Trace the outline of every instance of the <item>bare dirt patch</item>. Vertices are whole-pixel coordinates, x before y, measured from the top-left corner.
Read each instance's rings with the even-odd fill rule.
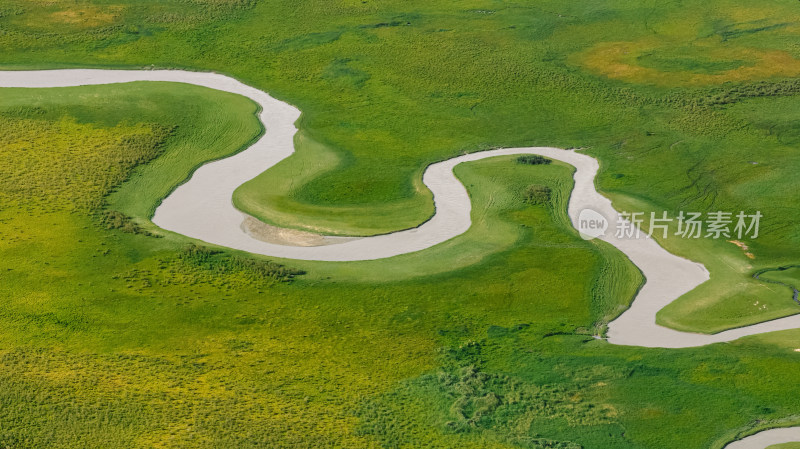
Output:
[[[651,39],[631,42],[602,42],[584,52],[574,55],[570,58],[574,63],[594,73],[611,78],[629,82],[654,84],[668,86],[695,86],[719,84],[730,81],[744,81],[762,79],[776,76],[791,77],[800,75],[800,61],[786,51],[735,47],[717,47],[698,45],[697,56],[701,55],[710,60],[741,60],[750,61],[747,65],[714,73],[700,73],[689,70],[666,71],[640,65],[636,59],[642,55],[663,50],[662,44]]]
[[[96,7],[85,7],[55,12],[50,15],[50,19],[52,23],[57,23],[81,26],[82,27],[96,27],[114,23],[119,17],[122,8],[116,7],[115,8],[103,9]]]

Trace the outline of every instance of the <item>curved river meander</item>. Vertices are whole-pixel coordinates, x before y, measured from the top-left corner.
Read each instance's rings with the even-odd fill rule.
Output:
[[[568,212],[574,226],[582,209],[590,208],[607,218],[609,229],[616,229],[617,214],[610,201],[595,190],[594,179],[599,167],[596,159],[576,151],[545,147],[499,149],[464,155],[430,165],[423,174],[423,181],[433,194],[436,213],[430,220],[416,228],[378,236],[344,240],[340,243],[318,246],[296,246],[271,243],[256,239],[244,231],[242,224],[247,216],[233,206],[232,196],[235,189],[294,153],[293,137],[297,130],[294,124],[301,114],[295,107],[270,97],[267,93],[220,74],[171,70],[117,70],[71,69],[35,71],[0,71],[0,87],[44,88],[149,81],[162,81],[192,84],[246,96],[261,106],[259,117],[266,129],[262,137],[245,150],[228,158],[208,163],[196,170],[188,181],[174,190],[157,208],[152,221],[161,228],[213,244],[264,255],[293,259],[345,262],[385,258],[423,250],[464,233],[471,226],[471,203],[467,190],[453,174],[453,168],[460,163],[498,156],[521,154],[537,154],[562,161],[575,167],[575,186],[569,201]],[[671,348],[685,348],[735,340],[745,336],[800,327],[800,315],[793,316],[710,335],[682,332],[656,325],[656,312],[710,278],[707,270],[700,264],[671,254],[642,233],[638,238],[619,238],[609,232],[600,238],[622,251],[644,274],[646,282],[627,311],[609,324],[608,341],[613,344]],[[800,427],[767,430],[729,444],[728,449],[762,449],[773,444],[800,440]]]

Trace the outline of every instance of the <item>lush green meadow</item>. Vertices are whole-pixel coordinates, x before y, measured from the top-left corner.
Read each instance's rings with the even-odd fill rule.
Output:
[[[562,164],[526,165],[509,156],[459,166],[456,172],[473,194],[475,224],[468,233],[437,248],[384,261],[339,264],[268,260],[196,246],[178,235],[160,233],[134,218],[135,227],[110,226],[105,212],[116,206],[127,216],[150,210],[156,186],[130,209],[118,200],[146,169],[156,179],[180,179],[177,165],[158,161],[184,161],[198,144],[179,129],[192,123],[209,125],[202,106],[214,101],[232,117],[253,112],[234,96],[183,86],[172,88],[170,101],[137,109],[141,123],[92,112],[92,98],[102,98],[109,110],[131,102],[132,91],[147,99],[161,93],[162,85],[141,84],[56,90],[8,91],[9,107],[0,109],[4,147],[0,253],[3,303],[0,440],[8,447],[288,447],[294,446],[353,447],[718,447],[740,431],[795,415],[792,386],[783,379],[800,374],[792,344],[798,332],[692,350],[649,350],[610,346],[591,335],[624,307],[641,280],[628,261],[607,245],[580,240],[569,226],[565,212],[572,169]],[[204,157],[214,158],[238,150],[218,141]],[[549,201],[530,201],[531,186],[550,188]],[[35,108],[12,104],[20,93],[37,99]],[[177,101],[191,114],[168,116]],[[260,129],[253,121],[241,134],[254,136]],[[688,429],[676,438],[674,427]]]
[[[263,131],[248,100],[198,87],[160,82],[64,89],[0,89],[0,440],[0,447],[273,447],[717,449],[738,436],[770,426],[799,423],[800,331],[776,333],[704,348],[659,350],[613,346],[592,337],[626,307],[643,279],[613,247],[579,239],[565,216],[572,168],[559,163],[532,166],[502,157],[459,166],[456,173],[472,194],[474,224],[468,233],[429,250],[385,260],[339,264],[268,259],[202,245],[156,228],[148,220],[158,202],[199,164],[238,152]],[[797,269],[772,270],[800,263],[797,136],[800,10],[796,3],[761,0],[675,3],[516,1],[324,1],[208,0],[40,1],[6,0],[0,7],[0,64],[5,68],[105,67],[177,67],[225,72],[301,108],[296,155],[236,190],[236,205],[271,224],[349,235],[375,234],[415,226],[433,214],[429,193],[420,184],[425,165],[469,151],[505,146],[581,147],[602,161],[597,185],[622,211],[762,211],[761,235],[737,245],[726,240],[663,238],[665,248],[707,265],[713,280],[662,311],[659,322],[681,329],[712,332],[800,312],[789,286],[798,286]]]
[[[776,1],[644,4],[621,0],[588,3],[471,1],[454,4],[435,2],[372,2],[192,1],[93,3],[11,1],[0,16],[0,63],[12,67],[184,67],[229,73],[302,108],[300,145],[310,150],[238,190],[235,203],[266,221],[285,226],[344,234],[374,234],[415,226],[432,214],[429,193],[421,187],[420,176],[426,164],[464,152],[500,146],[533,145],[584,147],[604,162],[599,184],[621,208],[633,203],[642,211],[763,211],[762,236],[747,243],[754,260],[726,241],[665,243],[673,250],[708,265],[714,281],[661,315],[663,323],[700,331],[716,331],[796,312],[790,290],[776,291],[750,278],[758,270],[797,263],[799,205],[790,198],[797,188],[798,153],[793,149],[799,51],[795,45],[797,5]],[[768,307],[753,306],[763,294]]]

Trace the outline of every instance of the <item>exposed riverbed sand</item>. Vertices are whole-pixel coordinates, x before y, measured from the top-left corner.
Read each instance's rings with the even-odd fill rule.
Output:
[[[740,440],[731,443],[725,446],[725,449],[762,449],[774,445],[800,441],[800,427],[791,427],[789,428],[783,428],[766,430]]]
[[[242,223],[242,228],[245,233],[258,240],[270,243],[293,246],[320,246],[343,243],[345,242],[360,239],[357,237],[350,237],[330,236],[269,225],[251,216],[246,216]]]

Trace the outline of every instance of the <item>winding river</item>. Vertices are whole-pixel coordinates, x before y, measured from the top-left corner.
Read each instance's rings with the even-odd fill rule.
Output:
[[[301,116],[299,110],[235,79],[220,74],[172,70],[122,70],[70,69],[34,71],[0,71],[0,87],[44,88],[149,81],[162,81],[192,84],[246,96],[262,107],[259,116],[266,129],[264,135],[248,149],[228,158],[205,164],[194,172],[189,180],[173,191],[156,209],[152,221],[161,228],[213,244],[264,255],[293,259],[329,261],[353,261],[385,258],[426,249],[462,234],[470,227],[471,202],[466,189],[453,174],[453,168],[460,163],[498,156],[522,154],[536,154],[565,162],[575,167],[575,186],[568,205],[569,218],[577,229],[579,213],[588,208],[602,215],[608,221],[608,232],[599,238],[621,250],[644,274],[646,282],[627,311],[609,324],[608,339],[611,344],[669,348],[685,348],[730,341],[746,336],[768,332],[800,328],[800,314],[710,335],[682,332],[656,325],[656,313],[671,302],[709,279],[709,272],[700,264],[671,254],[643,233],[625,238],[615,236],[618,216],[610,201],[595,190],[594,179],[599,167],[596,159],[575,151],[547,147],[507,148],[468,154],[430,165],[423,175],[423,181],[433,194],[436,213],[430,220],[416,228],[384,235],[354,239],[321,246],[292,246],[258,240],[243,230],[242,223],[250,217],[233,207],[232,194],[237,187],[288,157],[294,152],[295,121]],[[800,440],[800,427],[768,430],[729,444],[728,449],[762,449],[773,444]]]

